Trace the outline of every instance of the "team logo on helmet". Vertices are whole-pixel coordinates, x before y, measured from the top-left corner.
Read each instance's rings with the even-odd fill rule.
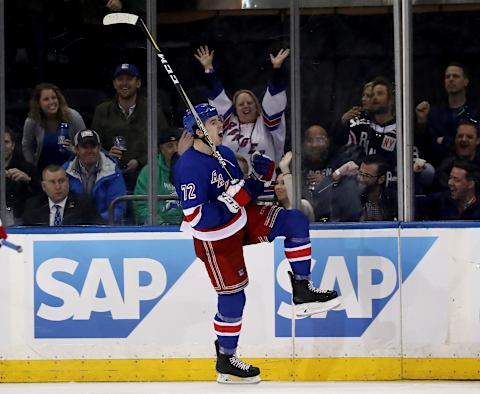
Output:
[[[218,115],[218,112],[216,108],[206,103],[202,103],[195,106],[194,108],[203,123],[210,118]],[[198,127],[195,118],[189,108],[185,113],[183,117],[183,124],[185,129],[192,134],[195,135],[195,131]]]

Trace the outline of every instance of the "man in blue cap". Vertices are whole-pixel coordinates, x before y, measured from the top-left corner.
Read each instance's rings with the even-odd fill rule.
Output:
[[[109,151],[109,154],[119,160],[128,190],[133,190],[138,173],[147,161],[147,100],[138,94],[141,86],[141,73],[136,65],[128,63],[124,63],[117,66],[113,74],[113,84],[116,94],[112,99],[102,103],[96,107],[91,127],[98,132],[101,138],[104,148]],[[159,128],[167,127],[167,122],[163,112],[160,107],[157,112]]]

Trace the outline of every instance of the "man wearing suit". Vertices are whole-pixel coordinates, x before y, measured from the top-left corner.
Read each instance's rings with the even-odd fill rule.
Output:
[[[64,169],[57,165],[51,165],[46,166],[42,173],[42,188],[45,194],[28,199],[23,217],[23,224],[34,226],[53,226],[101,224],[103,223],[90,196],[73,194],[69,192],[69,182],[68,177]]]

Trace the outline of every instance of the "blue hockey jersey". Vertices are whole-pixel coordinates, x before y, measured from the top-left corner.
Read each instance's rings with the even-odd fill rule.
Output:
[[[217,200],[218,196],[227,190],[231,182],[227,174],[218,161],[213,156],[199,152],[192,147],[182,154],[176,163],[174,168],[175,184],[184,214],[184,220],[180,230],[191,232],[195,238],[209,241],[223,239],[238,232],[246,223],[247,216],[243,207],[236,213],[230,212],[225,204]],[[233,152],[227,147],[221,145],[216,147],[227,163],[227,167],[233,177],[237,179],[243,179],[243,174]],[[246,187],[253,200],[263,191],[263,186],[259,181],[250,182],[250,188]]]

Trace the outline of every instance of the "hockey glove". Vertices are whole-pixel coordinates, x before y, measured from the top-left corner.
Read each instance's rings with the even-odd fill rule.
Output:
[[[275,169],[275,162],[267,156],[263,155],[259,152],[255,152],[252,156],[252,169],[253,167],[252,175],[254,178],[262,182],[269,182],[273,177]]]
[[[222,193],[222,194],[217,197],[217,200],[223,203],[231,213],[235,214],[236,213],[240,210],[240,206],[236,200],[231,196],[225,192]]]

